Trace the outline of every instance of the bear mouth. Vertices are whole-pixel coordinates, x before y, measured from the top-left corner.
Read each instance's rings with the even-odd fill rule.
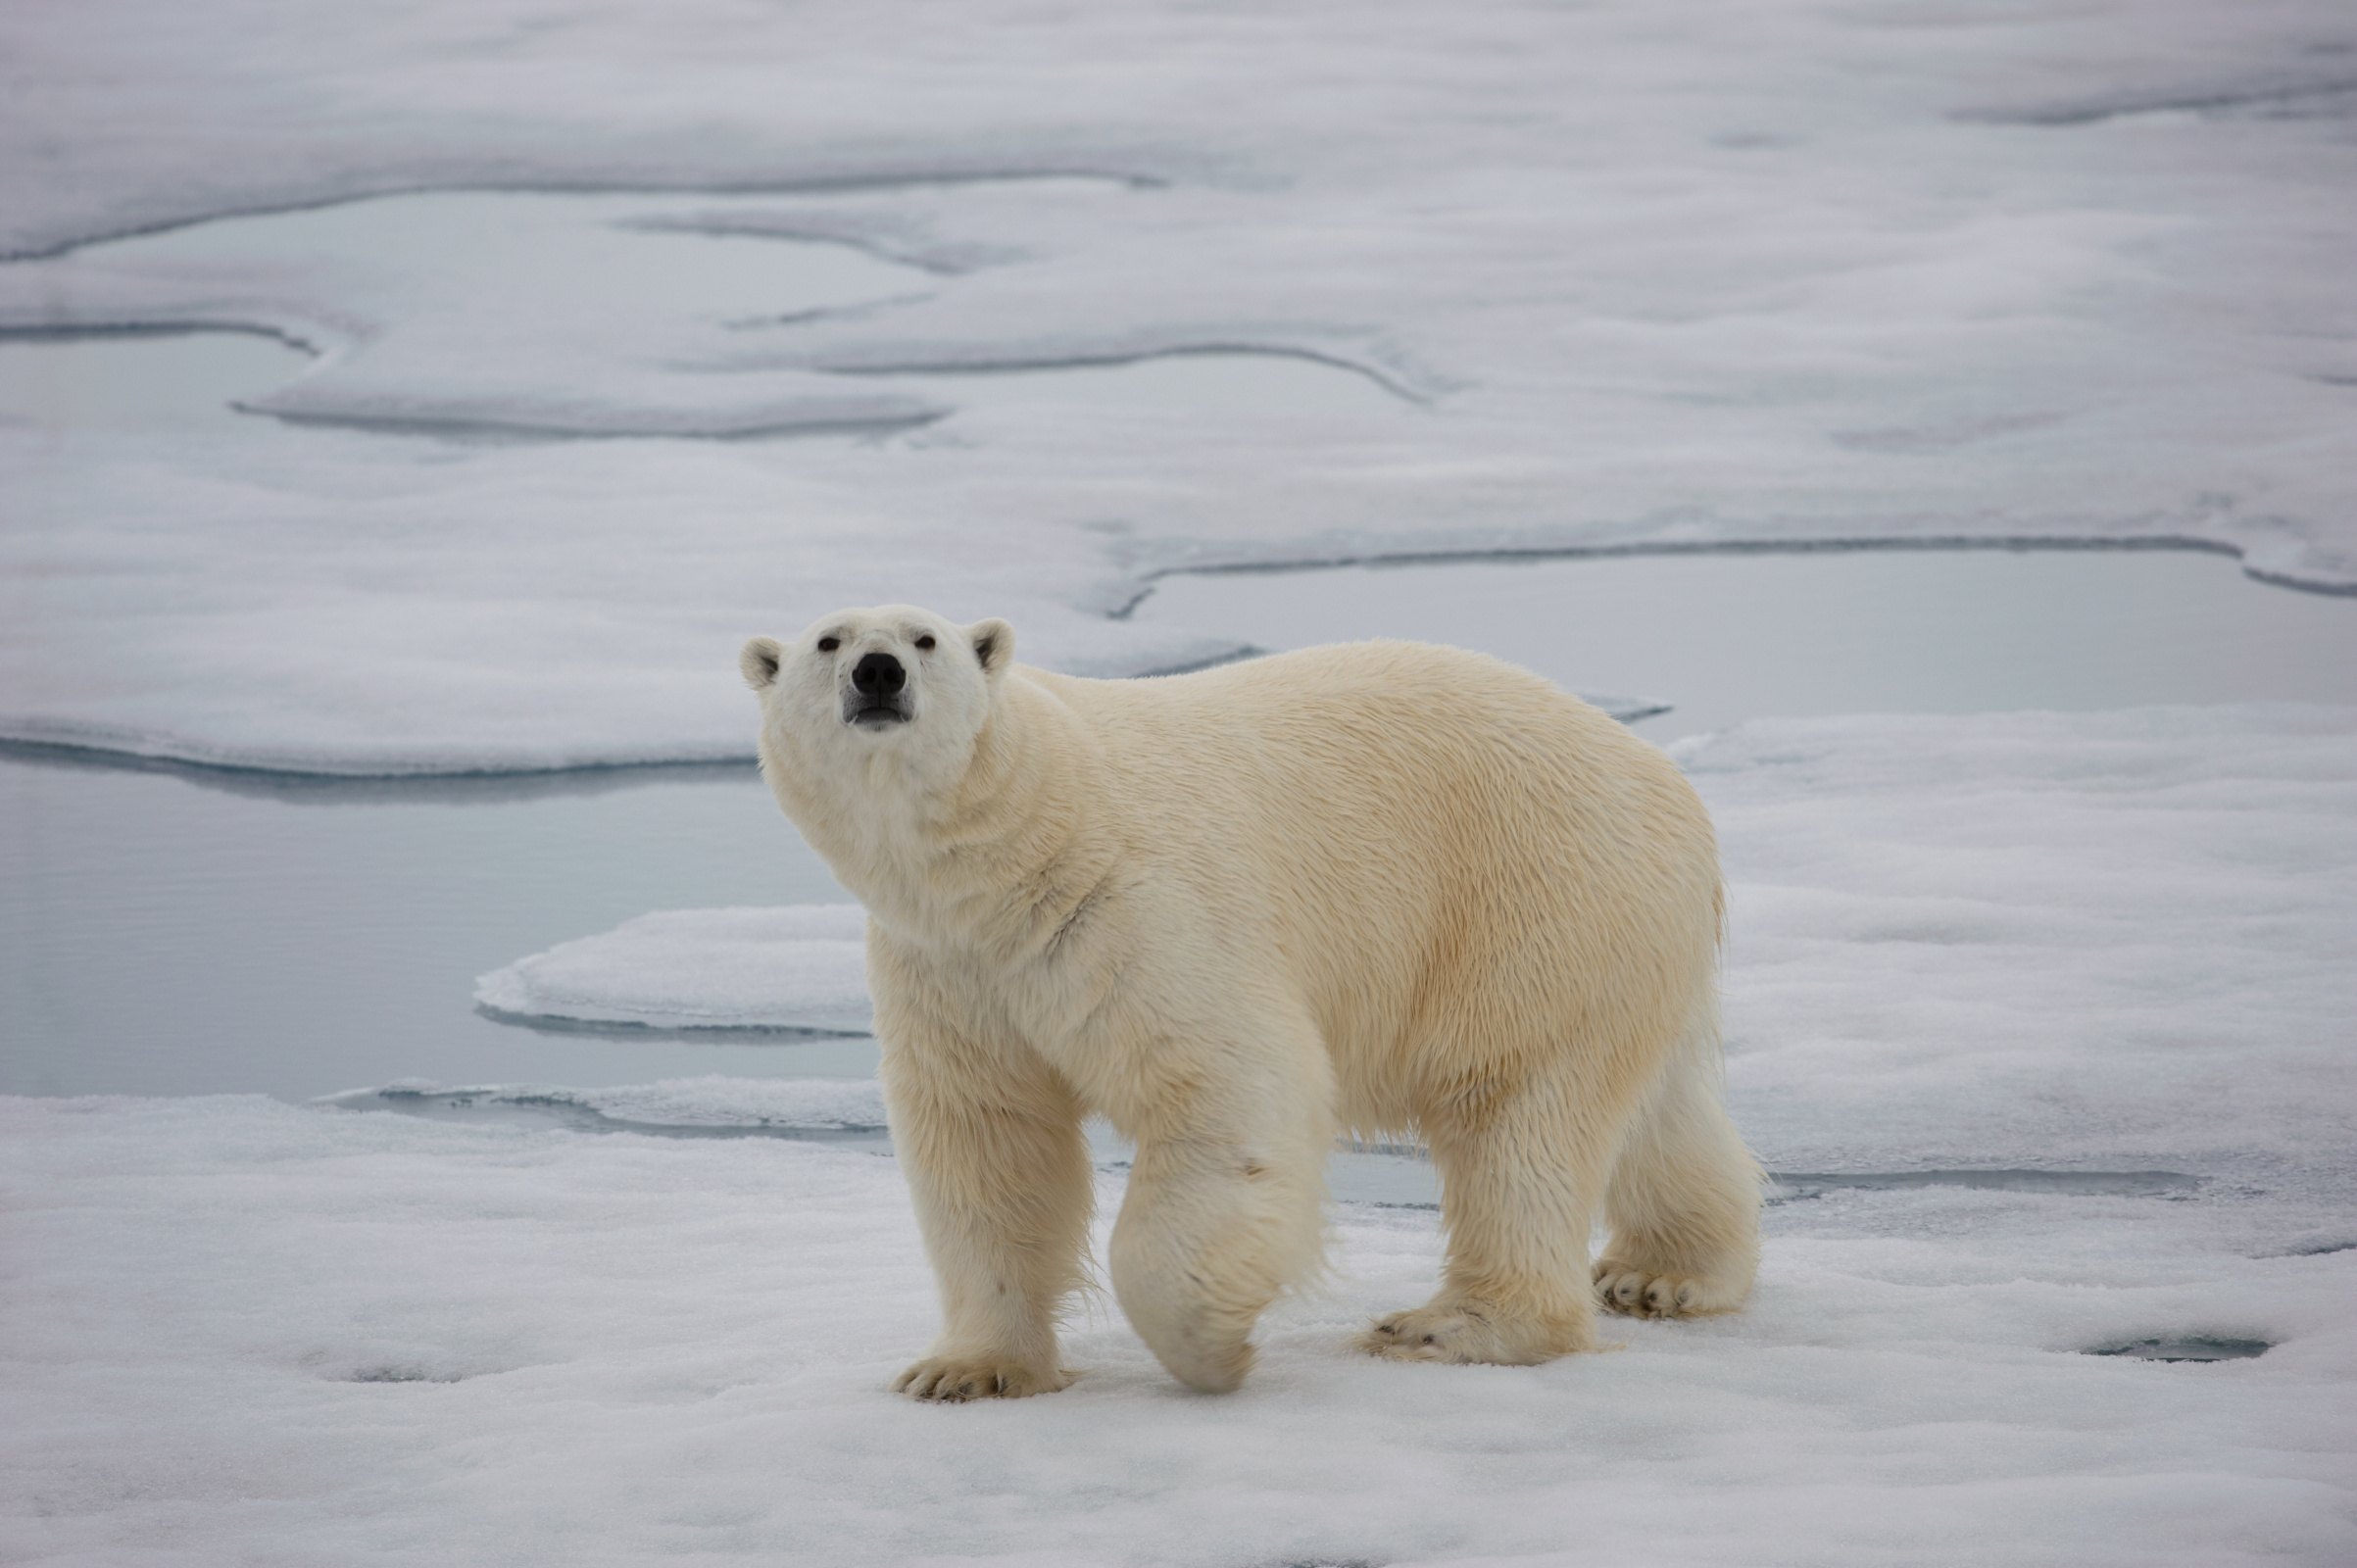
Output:
[[[908,722],[911,715],[902,705],[893,701],[863,701],[857,704],[845,704],[843,721],[851,727],[872,731],[891,728]]]

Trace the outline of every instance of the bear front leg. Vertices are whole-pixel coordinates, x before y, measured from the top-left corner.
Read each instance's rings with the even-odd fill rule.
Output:
[[[1026,1051],[984,1054],[970,1048],[915,1049],[903,1041],[888,1044],[882,1070],[895,1144],[937,1280],[944,1321],[938,1341],[892,1387],[918,1399],[951,1401],[1056,1392],[1072,1380],[1057,1364],[1056,1321],[1065,1298],[1082,1283],[1094,1175],[1077,1107],[1067,1084]]]
[[[1117,1298],[1133,1327],[1176,1378],[1202,1393],[1225,1393],[1239,1387],[1254,1358],[1250,1337],[1258,1315],[1281,1292],[1317,1272],[1323,1249],[1324,1165],[1334,1137],[1321,1055],[1298,1074],[1303,1083],[1231,1081],[1221,1102],[1182,1105],[1140,1132],[1138,1152],[1111,1243],[1111,1272]]]

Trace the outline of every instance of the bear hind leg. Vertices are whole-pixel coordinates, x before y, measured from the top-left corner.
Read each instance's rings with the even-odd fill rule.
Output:
[[[1604,1181],[1610,1140],[1577,1108],[1596,1102],[1577,1083],[1532,1085],[1480,1124],[1461,1128],[1428,1118],[1426,1132],[1442,1181],[1448,1257],[1442,1291],[1423,1306],[1386,1315],[1354,1339],[1358,1348],[1386,1359],[1518,1365],[1536,1364],[1595,1348],[1595,1300],[1588,1287],[1588,1238]]]
[[[1715,1031],[1698,1029],[1673,1060],[1622,1143],[1604,1198],[1611,1238],[1593,1271],[1596,1298],[1611,1310],[1639,1317],[1691,1317],[1736,1311],[1749,1293],[1758,1260],[1763,1173],[1726,1113],[1720,1089]]]

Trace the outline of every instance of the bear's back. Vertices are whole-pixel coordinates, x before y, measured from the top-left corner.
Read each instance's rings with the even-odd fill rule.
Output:
[[[1534,674],[1482,654],[1412,642],[1369,642],[1313,648],[1178,676],[1105,682],[1023,671],[1072,710],[1098,743],[1125,858],[1183,878],[1212,906],[1258,925],[1299,963],[1306,993],[1338,1056],[1411,1048],[1424,1014],[1477,1015],[1487,995],[1512,995],[1557,1011],[1581,1009],[1580,976],[1609,971],[1597,949],[1679,949],[1681,963],[1709,963],[1716,942],[1718,868],[1708,818],[1686,779],[1657,748]]]
[[[1316,646],[1175,676],[1102,681],[1023,671],[1061,699],[1100,742],[1112,768],[1179,809],[1190,792],[1252,812],[1296,819],[1349,804],[1401,803],[1441,796],[1450,811],[1555,808],[1584,815],[1633,785],[1692,795],[1665,756],[1604,713],[1531,672],[1484,654],[1400,640]]]

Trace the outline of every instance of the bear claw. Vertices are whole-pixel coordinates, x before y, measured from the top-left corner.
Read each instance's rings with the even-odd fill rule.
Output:
[[[1708,1279],[1656,1273],[1611,1258],[1595,1265],[1595,1287],[1599,1303],[1610,1310],[1631,1316],[1668,1318],[1709,1315],[1730,1310],[1734,1303],[1718,1299],[1720,1294]]]
[[[1362,1351],[1384,1359],[1469,1364],[1529,1365],[1587,1348],[1584,1336],[1564,1327],[1502,1321],[1493,1312],[1460,1304],[1405,1310],[1387,1315],[1356,1336],[1352,1345]]]
[[[960,1402],[989,1397],[1022,1397],[1060,1391],[1072,1382],[1071,1374],[1061,1371],[1047,1373],[1024,1363],[939,1357],[922,1360],[904,1371],[892,1386],[893,1391],[926,1402]]]

